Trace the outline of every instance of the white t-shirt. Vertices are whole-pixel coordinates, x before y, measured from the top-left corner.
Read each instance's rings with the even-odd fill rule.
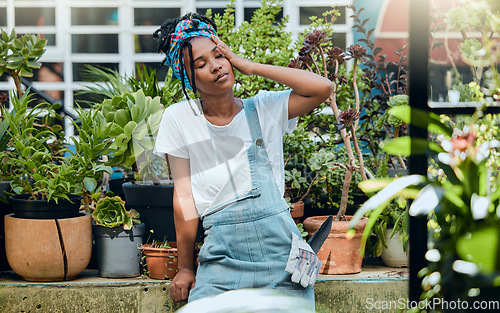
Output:
[[[239,112],[228,125],[220,126],[212,125],[201,113],[195,102],[191,99],[191,104],[185,101],[174,104],[167,108],[163,114],[155,146],[155,154],[162,156],[166,153],[179,158],[186,158],[190,160],[192,191],[197,211],[200,216],[204,216],[224,207],[224,203],[248,193],[251,188],[251,178],[247,152],[252,142],[251,136],[244,109]],[[291,90],[278,92],[262,91],[253,97],[261,126],[263,139],[271,164],[275,181],[282,195],[284,191],[284,166],[282,140],[284,133],[292,131],[296,125],[296,119],[288,120],[288,101]]]

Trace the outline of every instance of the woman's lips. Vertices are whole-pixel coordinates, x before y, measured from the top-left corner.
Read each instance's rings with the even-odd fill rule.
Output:
[[[216,82],[220,81],[219,80],[224,78],[227,77],[228,74],[226,73],[222,73],[218,75],[215,81]]]

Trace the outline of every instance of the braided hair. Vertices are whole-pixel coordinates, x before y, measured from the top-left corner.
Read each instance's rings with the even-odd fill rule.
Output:
[[[196,13],[189,13],[179,18],[175,18],[167,20],[153,33],[153,38],[156,42],[157,52],[166,54],[170,51],[171,43],[171,37],[178,23],[184,20],[192,20],[194,27],[192,30],[196,30],[198,26],[198,20],[210,24],[217,32],[217,27],[214,21],[209,17]],[[194,64],[193,59],[192,46],[190,42],[194,37],[190,37],[181,42],[180,49],[182,52],[187,46],[190,61],[191,79],[191,84],[193,92],[196,96],[197,91],[194,72]],[[185,71],[181,70],[181,77],[182,89],[186,97],[189,98],[186,88],[184,75]],[[181,53],[182,59],[181,66],[185,69],[183,57]],[[164,65],[165,61],[161,63]]]

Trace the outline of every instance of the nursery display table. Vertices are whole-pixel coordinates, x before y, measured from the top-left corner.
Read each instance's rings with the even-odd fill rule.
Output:
[[[111,312],[116,313],[145,312],[174,312],[185,303],[174,303],[169,296],[169,281],[164,281],[138,277],[121,279],[111,279],[98,277],[97,270],[86,269],[75,280],[61,282],[50,282],[38,283],[25,281],[11,271],[0,272],[0,313],[9,312],[83,312],[96,313]],[[406,268],[393,268],[372,265],[363,267],[362,273],[347,275],[320,275],[315,286],[317,312],[385,312],[376,307],[401,299],[407,298],[408,288],[408,272]]]

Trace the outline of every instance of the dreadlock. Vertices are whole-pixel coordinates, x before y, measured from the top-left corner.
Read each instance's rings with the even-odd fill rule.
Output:
[[[153,34],[153,38],[156,42],[157,52],[166,54],[170,51],[171,37],[175,30],[177,24],[183,20],[191,20],[195,19],[192,24],[196,27],[192,29],[195,30],[198,25],[196,20],[199,20],[211,25],[217,32],[217,27],[214,21],[209,17],[196,13],[188,13],[182,17],[166,20]],[[194,71],[194,66],[192,50],[192,46],[190,42],[193,37],[191,37],[183,41],[180,46],[181,52],[187,47],[190,61],[191,77],[191,85],[195,96],[197,92]],[[185,94],[186,98],[189,98],[184,81],[184,71],[181,71],[181,80],[183,93]],[[181,63],[184,68],[184,57],[181,53]],[[165,64],[163,61],[161,65]]]

